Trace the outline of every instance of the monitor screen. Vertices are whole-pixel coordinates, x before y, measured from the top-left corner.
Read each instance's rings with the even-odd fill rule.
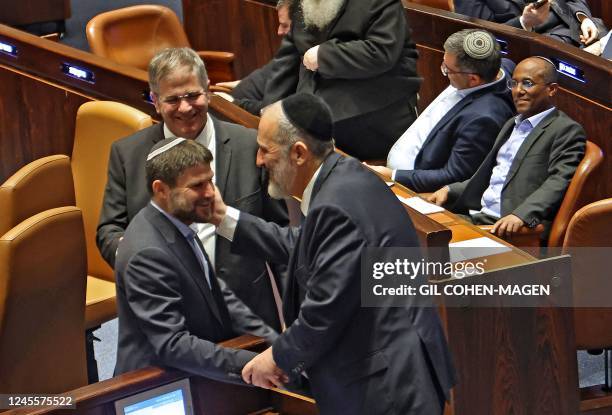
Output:
[[[115,402],[116,415],[193,415],[192,402],[189,384],[189,379],[184,379],[156,388],[119,400]]]

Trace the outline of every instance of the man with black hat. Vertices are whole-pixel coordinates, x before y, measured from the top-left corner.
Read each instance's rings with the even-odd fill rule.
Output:
[[[242,373],[245,382],[264,387],[280,386],[288,375],[293,381],[303,374],[307,376],[321,414],[441,414],[454,376],[442,329],[435,308],[407,307],[361,307],[360,274],[361,257],[369,247],[418,247],[418,240],[410,218],[396,197],[380,179],[353,158],[345,158],[334,152],[332,120],[329,108],[321,99],[310,94],[296,94],[272,105],[263,114],[259,127],[257,164],[267,169],[270,175],[269,192],[273,197],[296,197],[302,200],[300,208],[305,217],[301,228],[284,228],[224,205],[218,193],[212,223],[220,224],[216,232],[232,241],[232,249],[239,253],[257,255],[277,263],[289,263],[289,280],[284,299],[285,320],[288,326],[271,347],[247,364]]]

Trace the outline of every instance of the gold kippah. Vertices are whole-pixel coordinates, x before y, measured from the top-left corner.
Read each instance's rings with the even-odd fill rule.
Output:
[[[475,31],[468,34],[465,38],[463,44],[463,48],[466,54],[472,58],[480,60],[489,57],[494,52],[495,48],[494,42],[492,38],[488,33],[481,31]]]

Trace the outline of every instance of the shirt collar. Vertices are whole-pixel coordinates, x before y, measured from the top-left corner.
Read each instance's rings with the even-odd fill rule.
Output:
[[[472,93],[503,81],[505,82],[506,75],[503,69],[501,67],[500,69],[500,74],[498,74],[498,78],[497,78],[491,82],[480,85],[474,87],[462,89],[456,92],[459,96],[463,98]]]
[[[150,202],[152,206],[162,213],[165,217],[169,219],[172,224],[176,227],[183,236],[187,239],[193,238],[197,232],[193,228],[195,223],[191,225],[187,225],[168,213],[157,205],[152,199]]]
[[[515,125],[518,126],[524,121],[528,121],[532,128],[534,128],[548,115],[554,110],[556,110],[554,106],[550,108],[541,112],[530,117],[525,120],[523,120],[521,114],[517,115],[515,118]]]
[[[315,182],[319,175],[323,165],[323,162],[315,172],[303,192],[302,199],[300,205],[300,209],[303,215],[306,216],[309,209],[310,203]]]
[[[210,145],[214,136],[214,132],[215,132],[213,123],[212,119],[207,112],[207,121],[204,128],[200,133],[194,140],[198,142],[208,148],[210,148]],[[164,138],[173,138],[177,136],[170,131],[166,124],[164,122],[163,128],[164,134]]]

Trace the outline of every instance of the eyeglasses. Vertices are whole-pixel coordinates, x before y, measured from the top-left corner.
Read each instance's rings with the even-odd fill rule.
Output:
[[[205,94],[205,92],[201,90],[202,91],[195,91],[189,92],[183,95],[169,96],[162,99],[162,103],[172,106],[178,106],[184,98],[191,105],[196,103],[201,96]]]
[[[507,81],[507,88],[510,89],[514,89],[518,87],[520,85],[523,90],[529,90],[535,86],[536,85],[548,85],[551,83],[545,83],[539,84],[528,79],[524,79],[520,81],[517,81],[513,79],[511,79]]]
[[[443,61],[440,67],[442,74],[446,77],[450,74],[474,74],[474,72],[460,71],[455,71],[448,68],[444,62]]]

